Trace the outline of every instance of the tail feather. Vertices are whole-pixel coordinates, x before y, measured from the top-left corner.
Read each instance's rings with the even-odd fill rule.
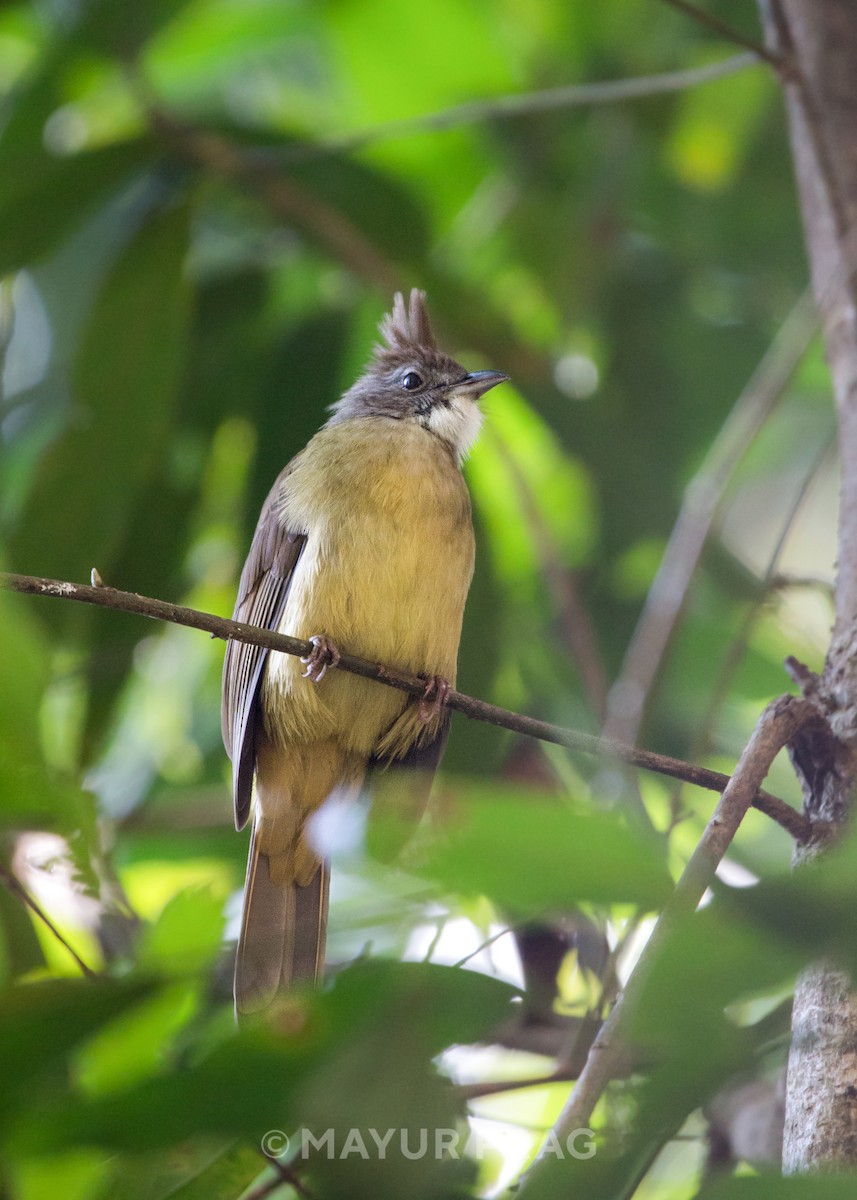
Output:
[[[315,983],[323,968],[327,921],[329,877],[327,864],[322,863],[312,880],[305,887],[294,883],[279,884],[272,881],[270,857],[260,851],[255,824],[249,854],[241,929],[236,956],[234,993],[237,1013],[244,1014],[260,1011],[295,984]]]
[[[326,942],[330,872],[328,863],[322,862],[312,881],[306,886],[294,885],[292,889],[295,901],[295,930],[290,975],[281,974],[281,986],[286,987],[292,982],[316,983],[323,973]]]

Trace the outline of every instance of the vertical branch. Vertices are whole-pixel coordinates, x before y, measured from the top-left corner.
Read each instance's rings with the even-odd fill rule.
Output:
[[[798,980],[793,1001],[792,1042],[789,1058],[783,1143],[783,1171],[788,1175],[824,1166],[853,1166],[857,1161],[857,1127],[853,1119],[854,1101],[851,1096],[857,1079],[857,1045],[854,1038],[857,1025],[857,1000],[848,977],[822,962],[804,971]]]
[[[763,0],[769,38],[780,51],[793,55],[795,71],[785,90],[793,154],[814,290],[821,303],[828,282],[841,274],[841,263],[854,264],[857,227],[857,88],[857,8],[848,0]],[[843,690],[841,698],[850,709],[857,686],[857,658],[853,652],[857,622],[857,302],[852,266],[824,305],[823,326],[838,415],[842,464],[842,488],[839,535],[839,571],[836,596],[836,622],[828,666],[828,683]],[[853,739],[855,722],[852,714],[848,733]]]
[[[95,979],[96,974],[82,959],[43,910],[30,895],[11,870],[0,864],[0,882],[14,898],[37,917],[74,960],[84,976]]]
[[[809,681],[821,697],[829,714],[826,724],[804,734],[793,747],[793,760],[804,790],[805,810],[811,819],[827,818],[841,826],[851,812],[857,771],[857,295],[854,272],[857,215],[857,7],[852,0],[759,0],[769,45],[792,64],[784,82],[790,136],[814,291],[820,300],[828,279],[838,281],[823,309],[823,329],[836,402],[842,473],[835,627],[822,680]],[[853,1097],[857,1092],[857,998],[851,980],[822,962],[805,972],[796,989],[787,1087],[784,1168],[791,1172],[857,1165],[857,1137]],[[824,850],[820,837],[795,856],[799,862]]]

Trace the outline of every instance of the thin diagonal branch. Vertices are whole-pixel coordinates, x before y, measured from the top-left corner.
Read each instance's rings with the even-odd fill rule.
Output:
[[[470,1101],[510,1092],[549,1085],[560,1082],[572,1082],[578,1076],[574,1073],[564,1069],[544,1075],[517,1079],[493,1081],[478,1083],[457,1085],[456,1093],[466,1101]]]
[[[452,964],[455,968],[461,968],[485,950],[489,948],[503,937],[513,934],[522,926],[520,924],[506,926],[496,933],[485,939],[473,950]]]
[[[36,901],[30,895],[14,874],[0,863],[0,882],[9,892],[16,899],[39,919],[73,959],[83,974],[88,978],[96,979],[96,974],[78,954]]]
[[[725,39],[750,51],[760,59],[767,62],[779,72],[788,69],[787,60],[765,47],[762,43],[749,38],[708,12],[685,0],[662,0],[668,5],[689,16],[700,24],[710,29]]]
[[[281,1184],[286,1184],[292,1188],[295,1193],[306,1200],[313,1200],[314,1194],[300,1178],[293,1166],[265,1155],[272,1164],[279,1178]]]
[[[267,1200],[282,1188],[290,1187],[295,1194],[308,1200],[312,1200],[314,1194],[303,1182],[292,1167],[261,1151],[261,1155],[273,1170],[273,1175],[261,1180],[251,1191],[244,1193],[244,1200]]]
[[[579,675],[584,694],[595,717],[600,724],[604,720],[608,690],[607,676],[591,615],[581,595],[576,572],[566,566],[556,541],[538,509],[533,492],[518,464],[502,437],[495,432],[489,432],[487,436],[509,473],[540,562],[545,581],[552,596],[559,620],[561,632]]]
[[[53,597],[110,608],[206,631],[223,641],[232,639],[294,656],[305,657],[313,650],[311,644],[304,640],[152,598],[103,586],[93,586],[10,573],[0,573],[0,587],[26,594]],[[641,750],[506,710],[451,689],[446,702],[449,708],[473,719],[585,753],[611,758],[672,778],[679,778],[709,790],[723,792],[730,782],[727,775],[646,750]],[[356,657],[343,651],[337,668],[384,684],[414,696],[421,696],[425,689],[425,679]],[[783,826],[799,841],[809,834],[809,825],[803,816],[779,798],[762,791],[753,800],[754,806]]]
[[[680,921],[696,909],[775,758],[807,722],[817,718],[818,710],[811,701],[786,695],[770,703],[761,716],[730,781],[720,800],[657,923],[623,992],[596,1040],[567,1104],[554,1127],[554,1133],[560,1144],[574,1131],[587,1126],[596,1104],[616,1072],[626,1053],[625,1030],[643,991],[652,964]],[[542,1157],[533,1165],[518,1194],[523,1198],[549,1161]]]
[[[688,485],[680,511],[627,652],[620,675],[609,696],[605,736],[633,744],[638,734],[646,703],[682,613],[695,571],[714,521],[725,490],[745,452],[783,394],[819,325],[819,316],[810,288],[800,297],[733,408],[699,471]]]
[[[220,134],[193,125],[154,105],[146,109],[153,131],[186,160],[216,176],[243,187],[259,198],[271,214],[288,224],[296,225],[324,246],[355,275],[385,293],[401,289],[402,283],[395,268],[352,221],[337,209],[274,168],[271,156],[248,150]]]
[[[353,134],[299,144],[280,151],[277,156],[280,163],[305,161],[324,156],[349,153],[383,141],[445,131],[460,127],[549,112],[633,100],[685,90],[714,81],[756,65],[763,59],[778,61],[773,54],[753,45],[750,53],[739,54],[716,63],[656,75],[565,86],[517,95],[509,95],[461,104],[438,112],[386,122]]]
[[[787,540],[810,489],[834,445],[833,436],[825,439],[812,461],[788,509],[761,582],[759,596],[748,605],[739,631],[726,652],[704,716],[697,733],[691,743],[690,758],[704,758],[709,754],[718,717],[728,695],[731,682],[742,661],[755,625],[773,592],[787,587],[796,586],[796,582],[777,575],[780,559]],[[670,804],[673,823],[679,818],[682,784],[680,780],[672,795]],[[799,583],[807,585],[802,579]]]

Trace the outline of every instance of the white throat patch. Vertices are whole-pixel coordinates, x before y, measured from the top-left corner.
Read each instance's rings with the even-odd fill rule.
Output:
[[[484,416],[476,401],[468,394],[457,394],[453,391],[449,395],[447,404],[437,403],[431,409],[421,420],[425,427],[449,443],[455,450],[459,463],[464,461],[477,438],[483,422]]]

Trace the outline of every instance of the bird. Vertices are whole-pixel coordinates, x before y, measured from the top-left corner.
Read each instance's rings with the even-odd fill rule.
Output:
[[[234,977],[235,1008],[239,1016],[265,1009],[297,987],[318,984],[324,968],[330,866],[313,840],[313,816],[330,796],[357,800],[368,779],[383,779],[386,795],[395,776],[420,780],[409,801],[418,819],[448,736],[447,692],[454,685],[465,604],[474,569],[474,537],[470,496],[461,467],[482,425],[481,396],[510,377],[498,370],[469,371],[437,347],[423,292],[412,288],[408,301],[397,292],[363,373],[330,409],[330,419],[280,473],[264,503],[239,583],[233,619],[309,641],[313,649],[304,659],[229,640],[223,668],[222,733],[232,767],[235,825],[240,830],[251,819],[250,845]],[[415,697],[336,668],[341,648],[353,655],[425,678],[423,697]]]

